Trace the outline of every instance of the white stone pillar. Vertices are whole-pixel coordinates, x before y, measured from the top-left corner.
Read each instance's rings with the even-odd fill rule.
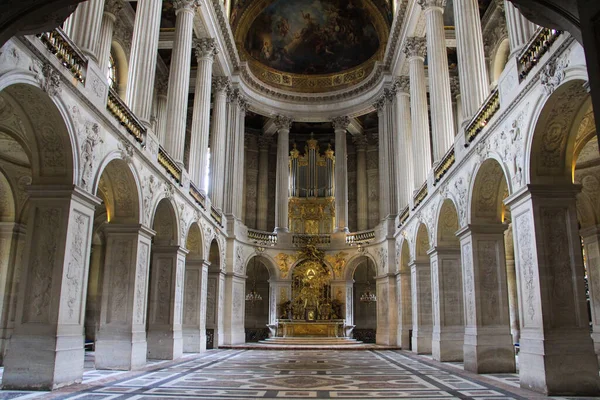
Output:
[[[84,358],[84,336],[85,303],[94,214],[95,207],[100,204],[100,200],[77,188],[71,189],[30,187],[28,226],[22,273],[20,281],[15,327],[5,359],[2,383],[4,389],[20,389],[49,390],[82,381]]]
[[[513,344],[519,343],[520,339],[519,303],[518,300],[516,274],[514,252],[514,245],[512,224],[509,224],[509,226],[505,233],[505,251],[506,257],[507,279],[508,296],[509,304],[510,321]]]
[[[95,345],[95,368],[100,369],[112,369],[133,370],[145,365],[147,352],[146,327],[148,281],[151,243],[154,232],[140,225],[120,225],[108,224],[104,230],[106,245],[104,264],[100,320],[99,328]]]
[[[379,172],[380,206],[379,210],[380,214],[380,219],[390,220],[394,219],[398,212],[397,191],[395,187],[397,170],[396,163],[397,139],[394,130],[394,123],[392,102],[395,96],[391,90],[385,88],[384,95],[373,105],[377,109],[379,120]]]
[[[462,99],[460,89],[460,81],[457,75],[450,78],[451,92],[453,104],[453,107],[455,107],[454,113],[455,119],[455,127],[457,133],[461,130],[461,122],[463,121],[464,115],[462,105]]]
[[[98,42],[100,38],[100,32],[104,7],[104,0],[89,0],[79,4],[74,12],[66,22],[65,29],[67,34],[85,55],[97,62],[97,52]]]
[[[224,310],[224,298],[225,292],[224,288],[225,282],[225,273],[218,269],[219,265],[209,267],[209,272],[207,294],[207,310],[206,325],[207,329],[213,329],[214,334],[213,339],[213,348],[216,348],[224,343],[224,320],[223,316]]]
[[[476,373],[506,373],[515,372],[515,354],[511,337],[507,287],[504,242],[504,233],[506,226],[502,224],[493,224],[489,225],[471,225],[459,231],[461,251],[465,316],[464,357],[464,369]]]
[[[237,137],[240,117],[238,110],[239,89],[229,89],[227,96],[227,121],[225,147],[225,153],[223,191],[223,206],[222,210],[226,216],[232,217],[234,205],[235,179],[237,151],[238,141]]]
[[[600,380],[598,374],[598,362],[590,335],[583,276],[584,272],[580,239],[577,225],[576,194],[580,189],[574,185],[554,186],[531,185],[507,198],[504,203],[510,207],[512,218],[521,315],[521,334],[519,360],[520,387],[550,395],[595,396],[600,393]]]
[[[409,266],[411,270],[412,317],[413,318],[412,337],[412,351],[418,354],[432,354],[432,322],[431,273],[429,260],[416,260],[410,262]]]
[[[468,119],[472,118],[484,102],[490,92],[484,51],[483,38],[479,9],[479,4],[477,0],[454,0],[455,34],[456,32],[458,62],[461,91],[463,95],[463,118]],[[463,121],[459,121],[460,127]]]
[[[413,167],[414,160],[412,152],[412,129],[410,103],[410,80],[408,76],[397,77],[394,85],[396,97],[394,101],[395,133],[397,137],[396,144],[397,148],[396,152],[398,161],[397,166],[398,209],[399,213],[409,204],[413,189],[415,187],[413,179],[414,176]]]
[[[150,119],[156,68],[156,62],[162,5],[162,0],[146,0],[138,2],[132,39],[125,102],[141,122],[146,126],[150,126]]]
[[[195,183],[201,192],[204,192],[205,182],[205,169],[207,168],[210,115],[211,89],[212,65],[213,67],[214,58],[218,53],[216,42],[214,38],[202,38],[194,41],[194,48],[198,63],[195,88],[191,133],[189,163],[189,171],[191,180]]]
[[[245,131],[245,117],[249,106],[247,101],[243,96],[239,96],[237,106],[238,120],[236,136],[236,151],[234,177],[234,214],[239,220],[243,221],[245,205],[244,187],[245,187],[244,181],[246,171],[245,164],[245,144],[246,140]]]
[[[183,353],[183,345],[182,326],[185,262],[187,250],[178,246],[156,246],[152,247],[152,262],[150,284],[149,316],[147,340],[148,350],[148,358],[166,360],[171,360],[181,357]]]
[[[186,260],[185,273],[183,317],[183,351],[186,353],[197,353],[206,351],[206,324],[207,302],[208,272],[209,263],[201,259]]]
[[[358,136],[353,136],[353,140],[356,148],[357,156],[357,165],[356,169],[357,177],[357,227],[358,231],[363,231],[368,229],[368,193],[366,157],[368,142],[366,135],[362,135]]]
[[[155,132],[158,138],[160,145],[164,146],[166,141],[167,121],[167,91],[168,83],[163,80],[158,80],[155,88],[156,102],[155,127]]]
[[[397,308],[398,313],[397,320],[398,325],[397,332],[397,345],[401,347],[402,350],[409,350],[411,346],[411,342],[410,331],[413,326],[412,314],[411,285],[411,272],[410,271],[401,271],[397,273],[396,278],[397,302],[398,307]]]
[[[397,298],[396,289],[396,276],[393,274],[386,274],[377,278],[376,282],[377,306],[377,318],[376,343],[382,345],[395,346],[398,340],[397,333],[397,306],[396,302]]]
[[[426,21],[426,31],[428,62],[428,72],[430,87],[431,121],[432,125],[433,151],[433,158],[435,162],[439,161],[453,145],[454,139],[454,126],[450,88],[448,63],[443,18],[443,13],[446,0],[417,0],[424,10]]]
[[[334,169],[335,181],[335,206],[336,232],[349,232],[348,225],[348,185],[347,162],[347,150],[346,135],[347,129],[350,123],[350,118],[346,116],[334,118],[332,122],[335,134],[335,165]]]
[[[113,37],[114,27],[117,17],[121,10],[123,5],[122,0],[107,0],[105,3],[100,32],[98,46],[98,64],[102,72],[106,75],[109,67],[109,60],[111,52],[111,46]]]
[[[220,211],[223,207],[223,193],[225,161],[225,154],[227,118],[227,91],[230,85],[229,77],[214,77],[213,82],[214,102],[212,122],[210,174],[209,196],[214,207]]]
[[[533,35],[538,27],[537,25],[527,20],[513,4],[510,1],[506,0],[504,2],[507,28],[509,36],[511,55],[515,55],[526,45]]]
[[[410,102],[412,130],[412,140],[413,170],[414,176],[413,185],[410,189],[410,195],[426,181],[428,172],[432,165],[430,138],[430,133],[427,100],[427,94],[424,67],[424,59],[426,52],[426,43],[425,38],[415,37],[409,37],[406,42],[405,51],[409,63],[410,79]]]
[[[176,21],[174,42],[170,67],[167,101],[167,135],[165,143],[165,151],[178,163],[183,164],[188,104],[193,26],[195,12],[198,5],[197,0],[174,0],[173,4],[175,9]]]
[[[258,230],[267,231],[268,200],[268,183],[269,167],[268,163],[269,155],[269,150],[272,140],[272,136],[267,136],[263,135],[259,136],[258,142],[259,146],[258,167],[257,198],[257,214],[256,218],[257,222],[256,225]]]
[[[432,354],[434,359],[438,361],[463,361],[464,327],[464,318],[461,271],[460,248],[436,247],[430,251],[431,269],[431,279],[433,299],[433,315]]]
[[[245,286],[246,280],[244,275],[240,275],[236,273],[228,273],[225,277],[224,287],[225,295],[223,319],[223,340],[222,344],[227,345],[237,345],[245,343],[245,329],[244,325],[245,317]]]
[[[288,232],[288,207],[289,185],[289,134],[291,127],[292,119],[284,116],[277,116],[275,122],[278,134],[277,145],[276,187],[275,232]]]

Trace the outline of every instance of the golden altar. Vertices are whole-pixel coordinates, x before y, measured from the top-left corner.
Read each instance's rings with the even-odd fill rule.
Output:
[[[277,322],[277,331],[276,336],[281,337],[344,337],[344,320],[342,319],[317,321],[305,321],[285,319],[279,319]]]

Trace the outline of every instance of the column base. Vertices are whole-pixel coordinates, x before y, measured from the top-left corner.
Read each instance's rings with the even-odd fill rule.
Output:
[[[398,332],[397,345],[403,350],[409,350],[410,348],[411,342],[411,338],[409,329],[405,329],[399,328]]]
[[[515,352],[512,340],[512,336],[508,333],[503,334],[485,333],[481,333],[469,334],[465,333],[464,340],[464,370],[480,374],[491,373],[512,373],[516,372]],[[504,329],[503,327],[498,329]]]
[[[52,390],[69,385],[81,383],[83,374],[84,358],[83,335],[73,336],[21,336],[13,337],[5,361],[5,367],[2,379],[2,390]]]
[[[578,333],[566,332],[561,334],[560,338],[554,337],[550,339],[526,339],[522,337],[519,356],[520,372],[520,384],[522,388],[542,393],[551,396],[600,396],[600,380],[598,372],[598,361],[596,355],[590,351],[591,347],[589,334],[584,332]]]
[[[147,359],[172,360],[179,358],[183,355],[183,339],[181,331],[152,330],[148,332],[147,341]]]
[[[144,331],[140,334],[136,335],[124,335],[121,337],[107,337],[99,333],[99,337],[95,345],[95,365],[96,369],[111,370],[134,370],[145,366],[147,353],[147,344]]]
[[[397,337],[392,334],[389,332],[384,332],[380,333],[378,328],[376,335],[376,344],[388,346],[396,346],[397,344]]]
[[[240,331],[239,329],[235,329],[233,332],[226,334],[223,335],[222,339],[223,341],[219,343],[221,344],[226,345],[233,345],[244,344],[246,341],[245,330],[243,329]]]
[[[200,353],[206,351],[206,329],[202,330],[191,328],[184,328],[183,333],[183,353]]]
[[[464,353],[463,347],[464,345],[464,332],[462,327],[454,329],[447,329],[447,331],[439,333],[434,333],[432,336],[432,355],[434,360],[442,362],[457,361],[463,361]]]
[[[419,354],[432,354],[432,331],[417,331],[413,330],[412,343],[412,352]]]

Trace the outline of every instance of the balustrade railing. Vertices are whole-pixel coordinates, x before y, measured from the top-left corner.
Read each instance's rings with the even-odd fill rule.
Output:
[[[440,181],[443,176],[447,173],[454,164],[456,160],[454,148],[453,146],[446,154],[434,170],[434,175],[436,183]]]
[[[189,192],[191,196],[198,205],[204,210],[206,210],[206,198],[204,194],[203,195],[191,181],[190,183],[190,187]]]
[[[427,182],[425,182],[421,187],[417,193],[414,198],[414,205],[413,209],[415,209],[421,204],[428,194]]]
[[[262,246],[275,246],[277,243],[277,234],[272,232],[268,232],[255,230],[250,230],[249,228],[248,233],[248,239],[255,244]]]
[[[398,228],[400,228],[406,222],[409,217],[410,213],[409,210],[409,206],[407,205],[401,212],[399,218],[399,224]]]
[[[133,113],[121,99],[114,89],[110,88],[109,89],[107,101],[107,109],[127,131],[129,133],[140,143],[145,144],[145,141],[147,130]]]
[[[294,234],[292,237],[292,244],[298,247],[303,246],[310,243],[314,244],[318,246],[328,246],[331,242],[331,234],[317,234],[313,235],[307,234]]]
[[[536,66],[543,55],[548,51],[551,46],[563,32],[555,29],[541,28],[530,41],[518,58],[519,82],[523,81],[532,69]]]
[[[369,243],[375,239],[375,231],[371,230],[365,231],[360,232],[350,233],[346,235],[346,244],[351,246],[358,245],[365,245]]]
[[[51,52],[56,56],[64,67],[68,69],[75,78],[80,82],[85,84],[85,75],[87,68],[87,59],[83,54],[64,32],[59,28],[57,28],[52,31],[39,34],[37,36],[47,48]]]
[[[488,97],[484,104],[480,108],[469,124],[466,129],[467,142],[466,146],[473,141],[489,122],[500,108],[500,101],[498,89],[496,87]]]
[[[223,217],[221,213],[216,209],[212,206],[211,207],[211,213],[210,213],[213,220],[215,220],[222,228],[223,224]]]
[[[159,164],[164,167],[168,174],[174,178],[177,182],[181,184],[182,170],[180,166],[179,167],[167,152],[166,152],[162,146],[159,146],[158,159]]]

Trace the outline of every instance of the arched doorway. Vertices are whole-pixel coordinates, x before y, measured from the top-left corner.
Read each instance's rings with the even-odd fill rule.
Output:
[[[245,292],[246,298],[244,326],[245,330],[246,342],[256,342],[268,338],[270,329],[266,326],[269,324],[270,286],[269,282],[270,278],[269,270],[263,263],[259,256],[254,256],[249,260],[246,270],[246,285]]]
[[[189,252],[186,258],[185,268],[184,291],[183,318],[183,351],[187,353],[198,353],[206,350],[206,296],[208,281],[208,272],[209,264],[203,257],[203,244],[201,231],[198,223],[194,222],[189,228],[186,243],[186,248]]]
[[[428,230],[425,224],[421,223],[418,227],[416,237],[414,256],[409,265],[411,270],[412,314],[413,320],[411,349],[418,354],[432,354],[432,297],[431,268],[428,252],[431,246],[430,244]]]
[[[376,297],[369,296],[376,294],[376,283],[375,279],[377,272],[373,261],[368,256],[362,256],[357,260],[357,264],[352,277],[354,282],[353,285],[353,304],[354,328],[352,332],[353,338],[364,343],[375,343],[377,331],[377,318],[378,318]]]
[[[398,319],[398,345],[404,350],[411,350],[412,321],[412,305],[411,270],[409,264],[411,259],[408,239],[404,238],[401,245],[399,267],[396,284],[397,288]]]
[[[207,349],[219,348],[217,347],[223,343],[223,311],[222,307],[224,298],[225,273],[221,270],[221,265],[219,245],[216,239],[213,239],[209,249],[209,259],[210,265],[208,271],[207,294],[206,332],[207,340]]]

